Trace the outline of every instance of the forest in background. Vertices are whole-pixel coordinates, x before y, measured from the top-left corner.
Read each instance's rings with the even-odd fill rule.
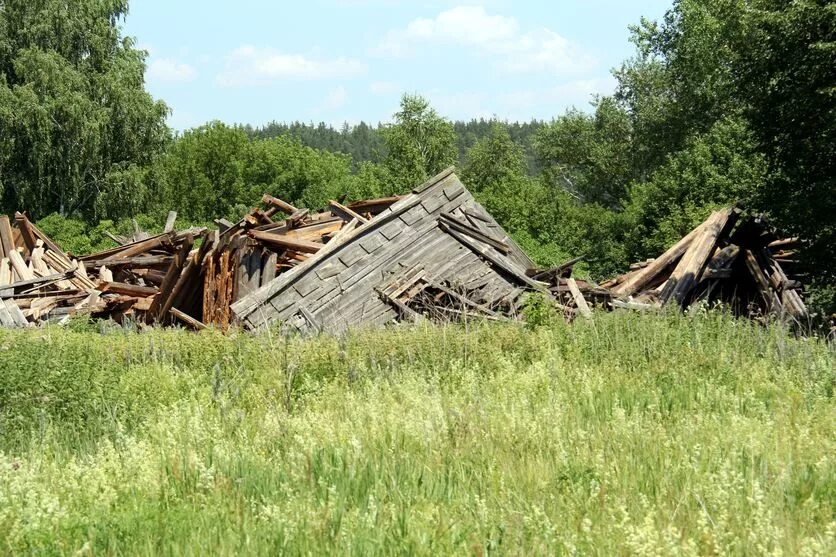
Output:
[[[240,216],[267,193],[302,206],[319,209],[330,199],[356,199],[402,193],[451,164],[457,165],[463,181],[540,265],[549,265],[583,254],[588,275],[598,280],[626,270],[630,262],[655,256],[721,205],[738,201],[751,212],[762,213],[785,233],[806,239],[799,264],[807,274],[811,305],[826,316],[836,311],[834,164],[836,157],[836,7],[826,0],[677,0],[661,21],[643,20],[630,29],[635,53],[612,72],[618,83],[613,95],[591,99],[591,110],[571,110],[546,122],[448,121],[418,95],[406,94],[390,124],[347,126],[337,131],[325,125],[272,123],[257,128],[214,122],[177,134],[167,127],[168,106],[145,91],[146,53],[121,31],[128,0],[0,0],[0,212],[25,211],[68,250],[78,253],[110,246],[104,231],[125,231],[134,217],[145,229],[161,229],[166,211],[177,210],[183,221],[202,225],[218,218]]]

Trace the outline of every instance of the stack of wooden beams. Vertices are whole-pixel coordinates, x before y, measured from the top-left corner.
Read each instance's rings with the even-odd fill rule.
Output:
[[[8,216],[0,219],[0,326],[23,327],[50,321],[65,320],[71,315],[86,314],[119,322],[167,325],[177,323],[197,329],[212,325],[225,329],[232,323],[231,304],[267,284],[277,276],[294,268],[322,248],[342,231],[362,225],[397,201],[399,197],[368,200],[346,205],[331,200],[328,212],[312,213],[265,194],[262,208],[255,208],[235,225],[220,218],[217,230],[194,228],[178,232],[173,229],[177,213],[170,212],[163,233],[153,234],[143,231],[134,221],[134,233],[128,236],[108,235],[120,245],[101,252],[76,258],[64,252],[23,215],[18,212],[13,227]]]
[[[805,323],[808,318],[808,312],[801,295],[801,283],[783,270],[782,265],[791,266],[798,262],[793,258],[799,243],[798,238],[779,238],[762,217],[740,219],[741,211],[736,208],[727,208],[712,213],[710,217],[658,257],[631,265],[631,271],[601,284],[610,291],[614,299],[609,303],[614,307],[644,309],[673,305],[684,309],[697,300],[724,303],[739,313],[755,317],[770,315]]]

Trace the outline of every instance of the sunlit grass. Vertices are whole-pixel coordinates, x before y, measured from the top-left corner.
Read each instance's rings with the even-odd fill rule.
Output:
[[[659,317],[622,313],[596,316],[595,321],[527,330],[511,325],[402,329],[309,339],[171,331],[144,333],[65,331],[0,332],[0,549],[13,553],[102,554],[478,554],[828,555],[836,552],[834,350],[819,340],[793,339],[778,327],[766,328],[720,315]]]

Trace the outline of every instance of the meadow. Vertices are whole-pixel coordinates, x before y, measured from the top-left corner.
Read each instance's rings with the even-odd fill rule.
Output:
[[[407,327],[314,338],[162,330],[135,332],[84,324],[22,332],[0,330],[0,552],[7,554],[132,555],[346,554],[351,555],[836,555],[836,407],[833,401],[836,349],[820,339],[795,338],[779,326],[761,326],[719,313],[659,316],[623,313],[597,314],[593,322],[551,323],[538,327],[489,324]]]

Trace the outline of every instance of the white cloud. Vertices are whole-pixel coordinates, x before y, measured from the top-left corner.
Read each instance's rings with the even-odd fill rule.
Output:
[[[518,32],[518,25],[515,19],[501,16],[492,16],[487,14],[483,7],[474,7],[460,6],[442,12],[433,19],[423,18],[415,19],[403,29],[390,31],[376,49],[377,53],[384,56],[397,57],[403,56],[412,50],[416,43],[427,42],[485,45],[495,41],[511,40]]]
[[[511,119],[526,120],[532,117],[543,118],[555,115],[569,108],[574,107],[581,109],[588,109],[590,103],[595,95],[602,95],[611,94],[616,84],[614,78],[610,77],[599,79],[583,79],[566,82],[549,88],[537,90],[523,90],[501,94],[497,100],[499,105],[503,107],[505,115]]]
[[[372,94],[379,95],[388,95],[399,92],[401,88],[397,83],[384,81],[374,81],[369,86],[369,90]]]
[[[389,31],[372,51],[374,55],[390,58],[398,58],[414,54],[427,45],[459,45],[473,48],[482,55],[492,58],[500,70],[507,73],[530,73],[537,72],[559,74],[581,73],[592,69],[596,64],[596,60],[578,45],[547,28],[536,29],[523,32],[519,23],[515,18],[488,14],[483,7],[458,6],[442,12],[432,19],[422,18],[415,19],[402,29]]]
[[[159,82],[164,82],[183,83],[193,81],[197,76],[196,70],[191,66],[187,64],[178,62],[172,59],[164,58],[154,60],[149,64],[146,74],[149,80]]]
[[[339,86],[329,92],[325,99],[318,109],[321,111],[332,111],[341,108],[346,105],[348,98],[347,90],[343,86]]]
[[[329,60],[319,60],[298,54],[286,54],[270,48],[262,48],[246,45],[233,50],[226,58],[225,68],[217,77],[217,81],[220,85],[227,86],[243,85],[272,80],[312,80],[350,77],[366,73],[367,69],[365,64],[356,60],[341,57]]]

